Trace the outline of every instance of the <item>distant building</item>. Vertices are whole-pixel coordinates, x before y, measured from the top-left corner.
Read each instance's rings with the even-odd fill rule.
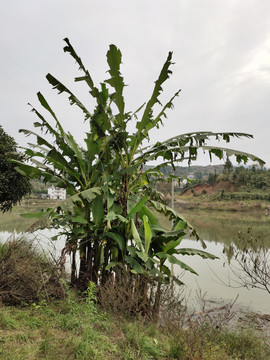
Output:
[[[180,186],[178,187],[182,188],[187,184],[188,180],[187,179],[184,179],[180,180]]]
[[[66,198],[66,190],[62,188],[55,187],[54,185],[53,185],[48,188],[48,197],[51,199],[57,200],[57,199],[61,200],[65,200]]]
[[[193,174],[191,173],[189,173],[186,178],[180,180],[180,186],[178,187],[182,188],[185,187],[189,180],[194,180],[195,178]]]

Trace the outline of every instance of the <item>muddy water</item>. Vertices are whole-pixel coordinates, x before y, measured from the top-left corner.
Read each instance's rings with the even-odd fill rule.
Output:
[[[225,250],[229,249],[230,245],[234,244],[235,248],[239,250],[243,249],[244,243],[239,236],[240,231],[244,238],[248,238],[248,231],[251,231],[253,238],[257,240],[248,247],[254,252],[258,251],[263,241],[263,246],[270,251],[270,216],[266,216],[262,213],[225,212],[223,211],[190,211],[183,214],[186,219],[195,227],[198,233],[204,240],[207,246],[207,251],[219,257],[219,260],[206,260],[196,256],[183,257],[180,259],[196,270],[199,276],[194,276],[186,272],[181,279],[187,286],[187,291],[191,290],[191,298],[194,299],[195,293],[199,288],[203,293],[206,292],[206,297],[215,300],[231,301],[237,297],[237,303],[246,307],[253,311],[259,311],[265,313],[270,314],[270,294],[265,291],[254,288],[245,288],[240,285],[239,280],[235,273],[239,273],[239,265]],[[203,249],[197,241],[188,239],[183,241],[182,246]],[[180,274],[179,269],[175,269],[175,274]]]
[[[222,211],[196,211],[185,211],[183,215],[196,229],[199,234],[204,240],[207,246],[207,251],[219,257],[217,260],[207,260],[203,259],[198,256],[184,256],[180,259],[193,268],[200,276],[196,276],[187,272],[183,274],[179,268],[174,267],[174,274],[181,276],[181,280],[186,284],[186,293],[190,295],[190,299],[194,299],[196,292],[200,289],[202,293],[206,293],[206,298],[219,301],[221,298],[225,301],[230,301],[234,299],[238,296],[237,303],[246,307],[253,311],[257,311],[270,314],[270,295],[266,291],[255,289],[250,289],[239,287],[238,281],[232,270],[232,266],[238,265],[222,251],[229,248],[230,244],[234,243],[240,250],[243,245],[239,239],[238,232],[247,233],[248,229],[252,229],[253,237],[263,239],[265,246],[270,250],[270,217],[260,213],[226,212]],[[14,232],[21,234],[25,232],[33,222],[33,219],[27,219],[20,217],[20,213],[34,211],[38,211],[36,204],[31,207],[17,207],[10,213],[0,214],[0,241],[4,243]],[[43,247],[47,249],[56,257],[64,245],[64,239],[52,243],[49,238],[55,234],[55,231],[43,230],[28,236],[37,238]],[[186,247],[202,249],[200,243],[191,239],[183,239],[181,246]],[[255,245],[253,250],[256,251],[259,245]]]

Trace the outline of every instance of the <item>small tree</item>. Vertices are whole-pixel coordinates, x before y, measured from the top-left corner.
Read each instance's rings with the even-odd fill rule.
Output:
[[[245,161],[249,158],[264,163],[259,159],[251,155],[218,147],[207,146],[207,141],[212,137],[229,142],[231,137],[252,137],[248,134],[200,132],[180,135],[154,145],[144,146],[145,140],[149,140],[151,130],[159,127],[166,116],[166,111],[172,107],[179,90],[172,97],[155,115],[153,108],[160,103],[159,96],[162,91],[162,85],[171,75],[172,53],[169,54],[155,83],[152,95],[149,100],[134,112],[126,111],[123,93],[125,85],[120,69],[122,55],[115,45],[110,46],[107,56],[109,78],[101,83],[100,90],[95,86],[89,72],[67,39],[64,50],[74,58],[83,74],[75,79],[76,82],[84,82],[89,88],[89,92],[96,104],[95,108],[90,111],[68,88],[49,73],[47,79],[51,85],[61,93],[67,93],[71,105],[75,104],[81,109],[89,126],[84,139],[85,147],[79,146],[71,134],[65,132],[59,120],[41,93],[38,93],[39,102],[55,121],[55,126],[51,125],[39,111],[32,108],[39,119],[34,126],[49,133],[56,139],[53,143],[40,135],[28,130],[20,130],[27,135],[35,135],[38,143],[25,151],[28,157],[33,162],[32,166],[18,163],[21,172],[35,178],[41,178],[67,190],[69,198],[66,202],[59,203],[57,207],[36,215],[50,217],[52,226],[61,228],[67,240],[64,251],[72,254],[71,282],[82,288],[86,287],[89,280],[99,284],[103,283],[115,273],[115,269],[127,268],[135,277],[132,287],[139,287],[144,297],[149,294],[142,279],[147,275],[162,281],[174,278],[167,261],[195,274],[197,273],[178,258],[185,255],[199,255],[205,258],[216,258],[204,251],[179,247],[185,234],[189,230],[196,235],[191,226],[174,210],[165,205],[159,193],[155,190],[154,183],[163,178],[160,167],[177,163],[187,159],[191,162],[196,159],[199,148],[220,158],[225,154],[236,156],[237,161]],[[171,229],[165,229],[159,222],[155,212],[160,212],[171,220],[173,224]],[[149,161],[160,159],[161,164],[144,171],[144,165]],[[160,281],[153,306],[155,312],[159,308]],[[135,121],[136,132],[129,132],[127,126],[130,121]],[[75,255],[78,250],[80,254],[80,266],[76,268]]]
[[[237,247],[233,242],[227,251],[226,249],[229,260],[233,259],[234,263],[229,263],[231,269],[237,279],[236,284],[248,288],[255,288],[267,291],[270,295],[270,252],[263,239],[258,236],[254,236],[250,228],[245,235],[239,231],[238,238],[239,244]],[[230,283],[229,286],[233,286]]]
[[[226,175],[227,179],[228,181],[229,179],[229,177],[233,169],[233,166],[228,156],[227,155],[226,161],[224,165],[223,172]]]
[[[12,206],[16,205],[24,196],[28,195],[31,191],[31,186],[28,178],[19,173],[15,169],[15,165],[9,161],[12,159],[19,161],[23,161],[23,155],[18,153],[16,149],[16,144],[14,139],[10,136],[3,130],[2,126],[0,126],[0,211],[4,212],[12,209]]]
[[[214,173],[209,173],[207,183],[211,184],[211,185],[215,183],[217,179],[217,177],[216,168]]]

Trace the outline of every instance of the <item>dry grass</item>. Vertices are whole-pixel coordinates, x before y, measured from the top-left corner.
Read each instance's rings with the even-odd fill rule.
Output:
[[[60,273],[58,268],[58,264],[35,248],[34,243],[23,238],[9,241],[0,246],[0,300],[3,304],[10,305],[20,305],[27,304],[39,301],[43,299],[47,301],[52,297],[63,297],[64,293],[60,280]]]

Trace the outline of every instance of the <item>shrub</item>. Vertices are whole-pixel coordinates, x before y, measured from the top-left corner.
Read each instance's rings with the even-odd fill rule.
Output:
[[[60,275],[59,266],[50,258],[41,253],[34,245],[33,242],[22,238],[16,240],[8,241],[4,244],[0,245],[0,302],[7,305],[23,305],[39,301],[43,299],[47,301],[52,297],[62,297],[64,294],[64,290],[60,281]]]
[[[105,283],[100,286],[99,291],[99,300],[102,307],[104,309],[118,315],[128,317],[131,315],[141,317],[141,315],[151,318],[154,311],[155,302],[153,296],[156,291],[156,283],[149,277],[141,275],[142,276],[136,276],[123,267],[118,267],[116,274],[109,277]]]

